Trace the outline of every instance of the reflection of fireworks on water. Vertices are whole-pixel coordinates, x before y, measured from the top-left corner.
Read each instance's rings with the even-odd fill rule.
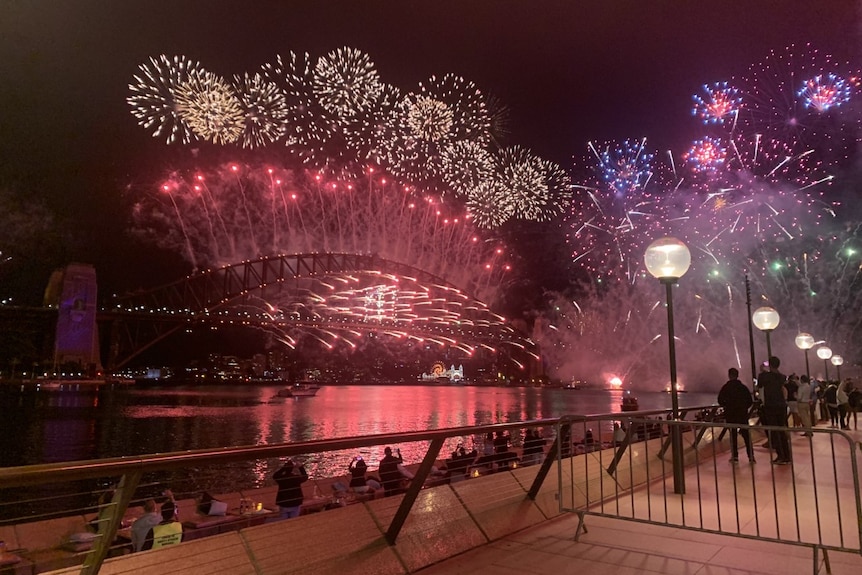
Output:
[[[821,53],[809,45],[802,47],[791,46],[784,50],[771,52],[761,64],[752,67],[743,86],[743,112],[740,117],[748,134],[762,133],[768,138],[776,138],[786,142],[795,150],[799,146],[805,149],[814,148],[826,160],[841,159],[852,150],[858,138],[859,114],[844,110],[848,101],[856,94],[859,74],[852,70],[848,64],[836,62],[830,55]]]
[[[228,82],[216,75],[202,70],[191,73],[188,80],[180,85],[176,92],[176,100],[180,115],[183,120],[199,138],[218,144],[234,143],[242,133],[244,115],[241,103]]]
[[[317,174],[272,168],[254,168],[233,164],[212,172],[174,173],[163,182],[161,190],[169,193],[149,196],[136,207],[137,231],[165,247],[186,246],[199,265],[220,265],[257,257],[263,254],[329,252],[376,254],[387,259],[408,264],[447,279],[471,293],[493,298],[496,289],[508,274],[509,265],[504,247],[481,236],[465,215],[429,196],[420,196],[373,171],[362,181],[340,181]]]
[[[725,82],[702,85],[702,93],[693,95],[694,105],[691,113],[701,119],[704,124],[716,124],[723,125],[736,119],[742,99],[737,89]]]
[[[592,175],[585,178],[585,184],[576,186],[576,199],[567,220],[568,241],[572,248],[573,261],[594,276],[626,277],[629,282],[634,282],[641,265],[643,250],[660,228],[663,214],[659,194],[664,193],[653,176],[654,169],[651,164],[654,154],[645,150],[646,141],[642,140],[635,145],[628,141],[618,144],[606,144],[600,149],[589,142],[588,147],[591,156],[599,162],[591,165]]]
[[[182,56],[171,58],[161,54],[158,58],[149,58],[151,62],[139,65],[140,75],[134,75],[134,83],[129,85],[130,95],[126,100],[132,108],[132,115],[138,119],[141,126],[148,130],[153,130],[153,137],[165,137],[168,144],[178,141],[189,144],[195,137],[188,126],[181,119],[176,99],[178,89],[190,79],[190,75],[201,69],[200,64]]]

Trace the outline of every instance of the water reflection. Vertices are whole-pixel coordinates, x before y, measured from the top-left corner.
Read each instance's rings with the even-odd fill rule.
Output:
[[[512,388],[413,386],[324,386],[316,396],[276,400],[277,387],[230,387],[140,388],[124,386],[55,391],[0,387],[0,402],[7,428],[16,433],[0,434],[0,466],[8,466],[244,445],[269,444],[549,418],[570,414],[586,414],[619,411],[619,391]],[[184,479],[191,490],[215,480],[223,491],[265,483],[277,467],[278,461],[232,464],[229,469],[190,469]],[[307,457],[308,471],[314,476],[342,474],[355,452]],[[669,407],[669,397],[662,393],[642,393],[638,399],[642,410]],[[417,462],[423,457],[425,445],[400,445],[406,462]],[[680,398],[682,406],[712,403],[714,394],[689,394]],[[458,441],[482,451],[482,438],[454,438],[443,448],[446,454],[454,450]],[[377,467],[384,445],[362,453],[371,468]],[[154,479],[179,481],[177,477]],[[554,430],[545,430],[547,438]]]

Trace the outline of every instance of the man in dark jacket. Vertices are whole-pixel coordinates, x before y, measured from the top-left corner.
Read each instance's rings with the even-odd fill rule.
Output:
[[[768,426],[787,427],[787,407],[786,398],[787,390],[785,386],[786,378],[779,370],[780,362],[778,357],[773,356],[768,359],[769,371],[761,375],[758,379],[758,385],[760,389],[763,402],[763,414],[761,418],[761,423]],[[769,445],[776,450],[776,458],[771,462],[780,465],[787,465],[792,464],[789,439],[786,431],[769,431]]]
[[[726,423],[744,424],[744,428],[731,427],[731,446],[732,456],[730,461],[733,463],[738,462],[738,433],[742,435],[749,461],[755,463],[755,458],[749,430],[749,411],[753,402],[752,395],[749,389],[738,379],[739,373],[736,368],[729,368],[728,374],[729,379],[720,390],[718,397],[718,402],[724,409]]]
[[[280,514],[282,519],[296,517],[300,514],[300,510],[303,500],[302,484],[309,478],[303,464],[298,467],[299,474],[295,473],[295,469],[293,461],[288,459],[286,463],[274,474],[273,478],[278,485],[278,489],[276,497],[276,503],[280,509]]]

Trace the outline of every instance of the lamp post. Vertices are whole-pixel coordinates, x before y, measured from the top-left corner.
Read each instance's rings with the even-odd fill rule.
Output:
[[[824,376],[825,381],[829,382],[828,371],[828,361],[832,356],[832,351],[829,347],[823,346],[818,348],[816,352],[817,356],[824,361],[824,367],[825,371]]]
[[[772,357],[770,337],[770,333],[780,324],[780,317],[777,311],[770,307],[760,307],[752,314],[752,321],[757,328],[766,334],[767,348],[768,358]]]
[[[671,237],[665,237],[654,241],[647,247],[644,258],[647,271],[665,285],[667,306],[670,376],[672,407],[672,417],[675,423],[679,421],[679,409],[676,365],[672,294],[672,286],[690,269],[691,257],[688,247],[681,241]],[[682,441],[681,430],[678,424],[673,424],[671,428],[673,469],[674,493],[685,494],[684,471],[682,457]]]
[[[830,359],[831,363],[836,367],[837,375],[837,379],[840,383],[841,379],[840,374],[840,367],[844,361],[842,356],[838,355],[833,355]]]
[[[815,342],[814,338],[810,334],[802,332],[797,335],[795,339],[795,343],[798,348],[804,351],[806,367],[806,374],[810,381],[810,373],[808,351],[814,346]]]

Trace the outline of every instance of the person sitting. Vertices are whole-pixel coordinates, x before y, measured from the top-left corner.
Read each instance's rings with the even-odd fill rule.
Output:
[[[507,452],[509,447],[510,439],[508,435],[505,435],[503,431],[497,431],[495,436],[493,440],[494,452],[496,454],[501,454]]]
[[[366,477],[368,467],[361,456],[356,456],[349,465],[348,470],[351,476],[349,487],[356,493],[367,493],[370,491],[375,491],[381,487],[380,483],[375,480]]]
[[[543,454],[545,441],[541,436],[538,430],[529,428],[525,431],[525,435],[523,443],[522,460],[525,465],[529,465],[539,463]]]
[[[161,505],[161,522],[150,529],[146,535],[141,550],[156,549],[180,543],[182,539],[183,532],[182,525],[176,518],[176,504],[172,497],[171,499]]]
[[[452,454],[451,459],[446,466],[450,480],[459,480],[465,478],[469,473],[469,468],[474,462],[478,454],[475,449],[468,453],[461,443],[458,447]]]
[[[378,471],[385,496],[388,496],[404,492],[402,484],[404,479],[413,479],[413,474],[403,467],[403,460],[399,448],[397,457],[392,455],[392,449],[387,446],[384,450],[384,457],[380,462]]]
[[[144,514],[133,522],[131,529],[131,539],[133,552],[137,552],[142,550],[146,537],[150,530],[162,521],[162,516],[158,509],[156,501],[152,498],[145,500],[144,507]]]

